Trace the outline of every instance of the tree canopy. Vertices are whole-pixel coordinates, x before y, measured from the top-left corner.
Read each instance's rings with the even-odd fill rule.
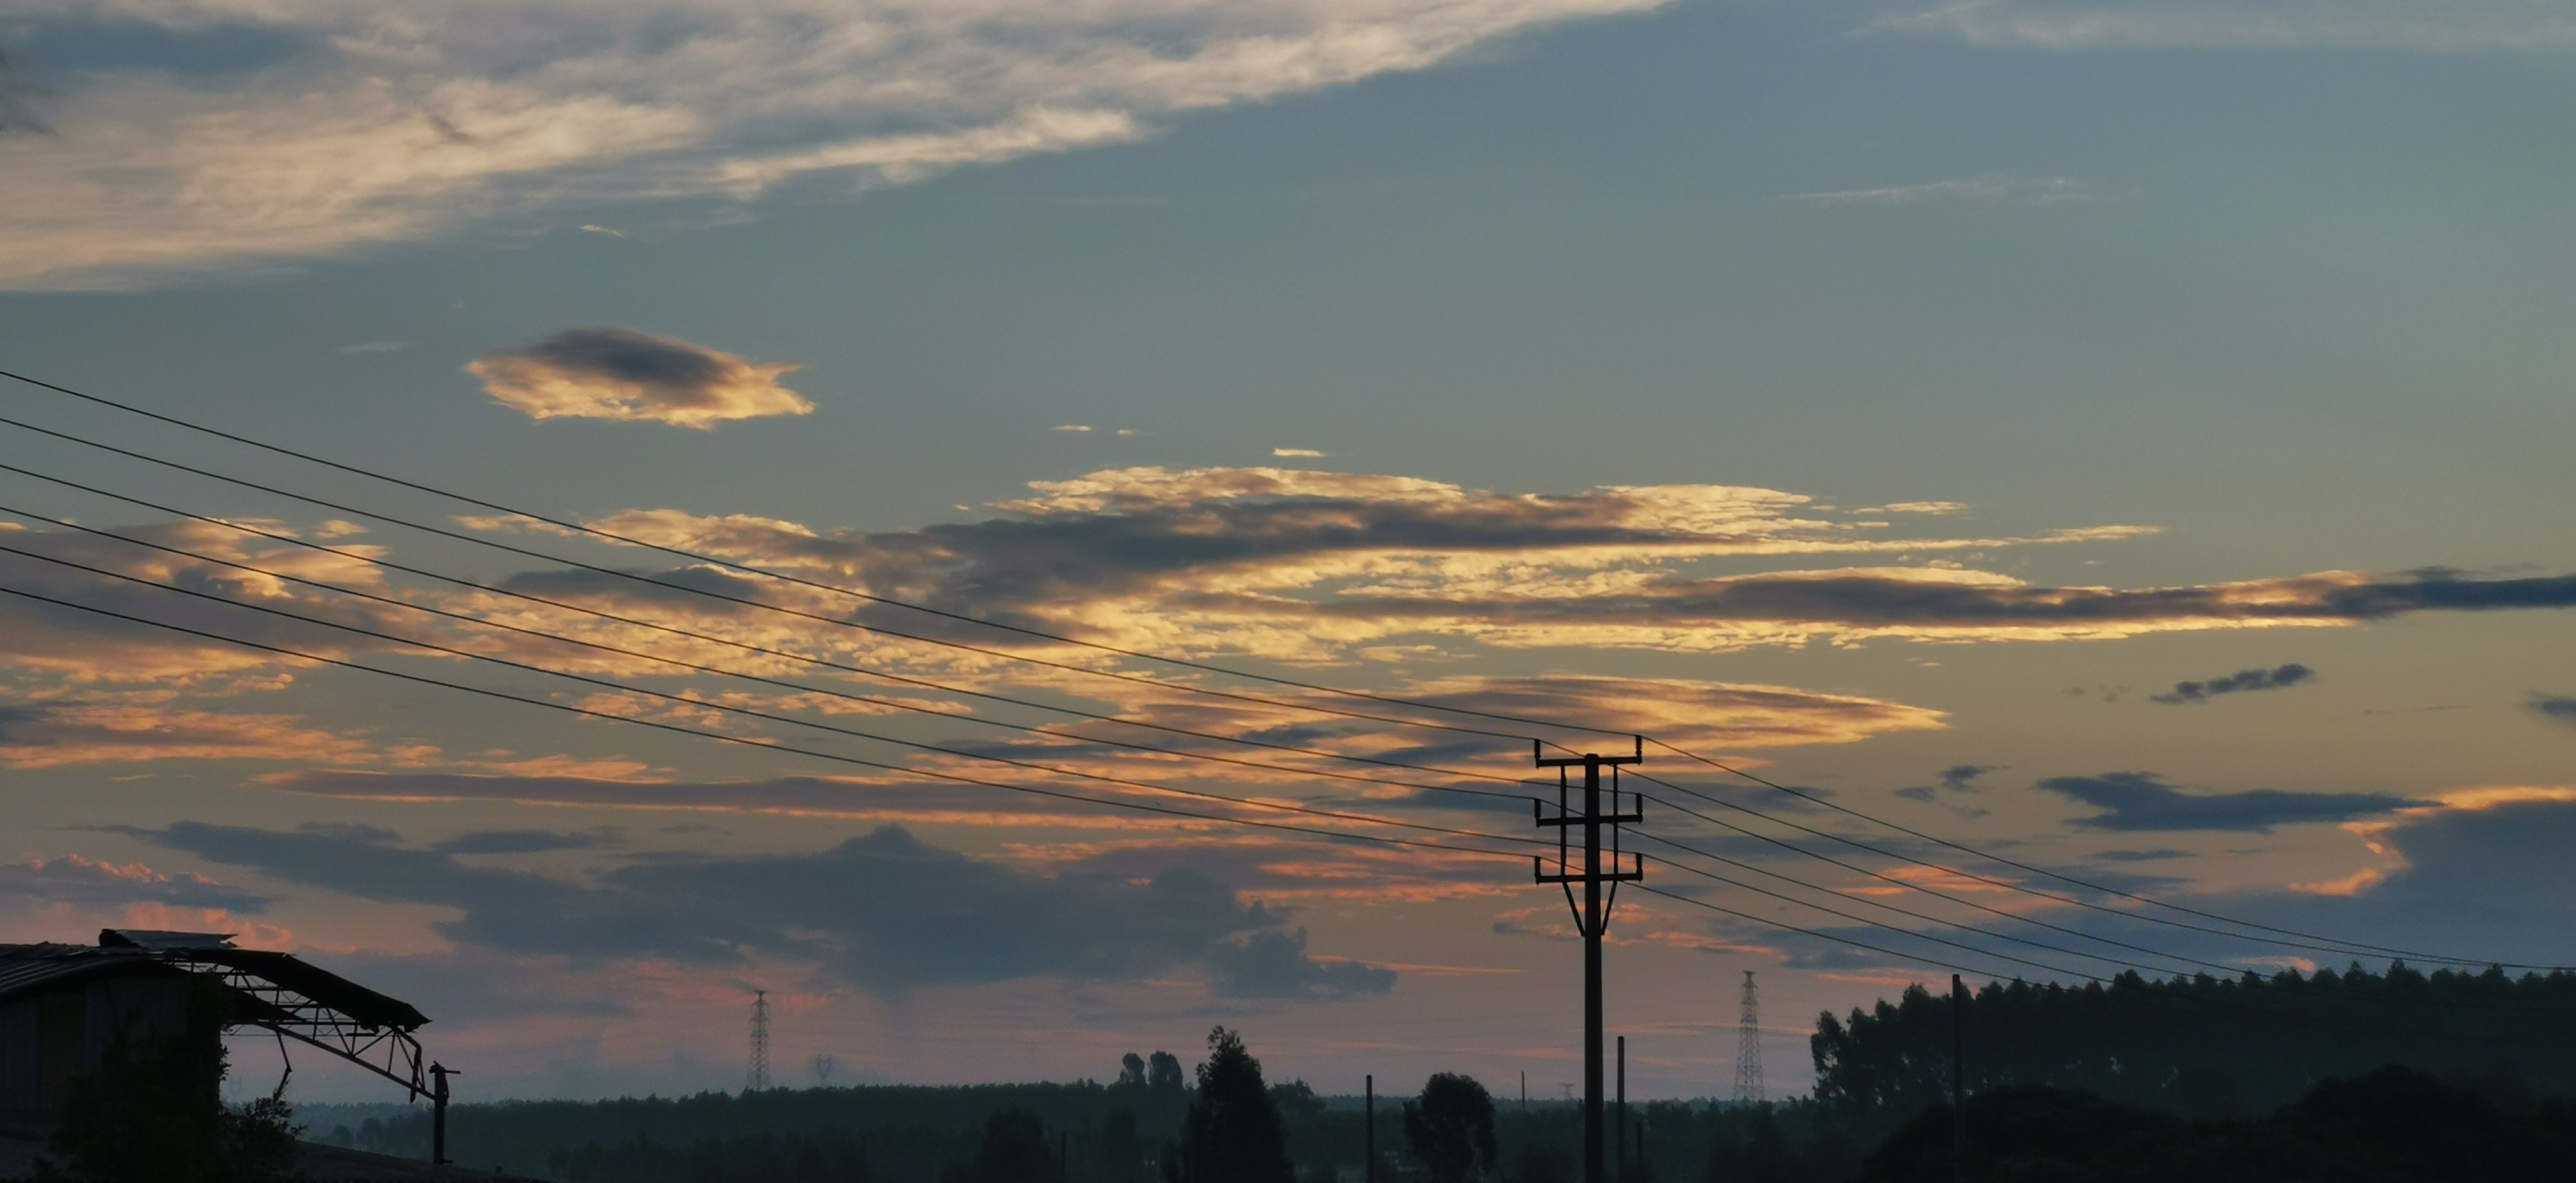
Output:
[[[1430,1076],[1418,1099],[1403,1103],[1403,1127],[1408,1149],[1422,1162],[1431,1183],[1469,1183],[1497,1164],[1494,1103],[1482,1084],[1465,1075],[1441,1073]]]
[[[2357,1075],[2392,1062],[2436,1073],[2511,1067],[2546,1092],[2576,1092],[2576,976],[2440,971],[2426,975],[2397,962],[2383,975],[2361,969],[2219,979],[2207,975],[2151,982],[2134,973],[2079,988],[2021,982],[1991,983],[1974,993],[1965,1007],[1965,1076],[1972,1091],[2016,1084],[2042,1084],[2203,1117],[2251,1114],[2288,1102],[2321,1078]],[[1951,1001],[1913,986],[1898,999],[1840,1019],[1825,1013],[1812,1040],[1819,1102],[1852,1118],[1880,1112],[1898,1120],[1947,1098],[1953,1035]]]
[[[1279,1109],[1264,1084],[1260,1062],[1247,1051],[1239,1034],[1219,1025],[1209,1033],[1209,1058],[1196,1068],[1197,1091],[1185,1118],[1181,1154],[1184,1177],[1191,1183],[1293,1183],[1293,1168],[1288,1154],[1286,1133]]]

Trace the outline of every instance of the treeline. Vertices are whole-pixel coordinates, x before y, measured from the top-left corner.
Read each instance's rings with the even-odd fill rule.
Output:
[[[2129,1183],[2140,1180],[2189,1180],[2193,1183],[2421,1183],[2428,1180],[2539,1180],[2576,1178],[2576,1102],[2443,1083],[2414,1070],[2390,1066],[2357,1079],[2321,1081],[2299,1099],[2255,1120],[2194,1120],[2163,1110],[2112,1103],[2094,1094],[2032,1085],[2007,1086],[1969,1098],[1963,1143],[1955,1142],[1947,1106],[1930,1110],[1889,1138],[1865,1165],[1861,1183]]]
[[[1169,1055],[1129,1056],[1113,1081],[959,1087],[862,1086],[595,1102],[519,1102],[455,1106],[450,1113],[450,1156],[461,1165],[538,1175],[565,1183],[974,1183],[1328,1183],[1362,1167],[1373,1139],[1358,1097],[1321,1097],[1300,1081],[1269,1084],[1241,1039],[1220,1028],[1194,1074]],[[1423,1083],[1416,1096],[1380,1095],[1373,1138],[1382,1180],[1502,1179],[1514,1183],[1571,1183],[1580,1178],[1581,1114],[1570,1102],[1498,1100],[1469,1077],[1442,1075]],[[1787,1183],[1849,1178],[1869,1148],[1836,1136],[1821,1110],[1802,1102],[1756,1108],[1659,1101],[1632,1106],[1623,1129],[1629,1183],[1759,1180]],[[428,1115],[379,1113],[311,1135],[320,1140],[413,1157],[428,1156]]]
[[[1220,1028],[1194,1072],[1168,1053],[1128,1057],[1113,1081],[941,1088],[868,1086],[582,1103],[528,1102],[456,1107],[449,1142],[457,1161],[580,1183],[987,1183],[1321,1183],[1356,1173],[1373,1138],[1356,1097],[1320,1097],[1301,1082],[1269,1083],[1240,1039]],[[2199,1154],[2288,1154],[2304,1118],[2254,1118],[2306,1097],[2345,1098],[2320,1082],[2361,1079],[2390,1064],[2512,1115],[2531,1109],[2533,1096],[2576,1094],[2576,977],[2414,971],[2398,963],[2381,975],[2362,970],[2150,982],[2133,974],[2085,988],[1989,982],[1963,1008],[1970,1107],[2000,1105],[1999,1127],[1972,1136],[2009,1136],[2014,1122],[2114,1121],[2122,1137],[2183,1139]],[[1818,1081],[1813,1097],[1756,1107],[1658,1101],[1630,1107],[1616,1156],[1628,1163],[1623,1183],[1837,1183],[1904,1178],[1894,1151],[1930,1145],[1917,1118],[1946,1113],[1955,1027],[1950,999],[1916,988],[1845,1018],[1823,1015],[1811,1043]],[[1373,1135],[1382,1181],[1565,1183],[1580,1177],[1581,1115],[1574,1104],[1498,1101],[1472,1079],[1439,1075],[1406,1098],[1384,1080]],[[362,1147],[426,1157],[426,1114],[369,1121],[347,1137]]]
[[[1992,982],[1972,994],[1964,1009],[1965,1077],[1972,1092],[2020,1083],[2086,1091],[2114,1101],[2207,1118],[2253,1114],[2290,1102],[2322,1079],[2355,1077],[2394,1063],[2439,1076],[2466,1073],[2515,1077],[2539,1093],[2576,1095],[2576,975],[2437,972],[2427,975],[2396,962],[2384,975],[2352,968],[2224,979],[2205,976],[2149,981],[2133,972],[2087,987]],[[1825,1013],[1812,1039],[1817,1101],[1842,1120],[1881,1130],[1947,1098],[1954,1035],[1951,999],[1914,986],[1895,1001],[1840,1019]]]

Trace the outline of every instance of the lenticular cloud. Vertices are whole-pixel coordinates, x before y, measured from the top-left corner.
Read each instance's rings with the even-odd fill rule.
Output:
[[[628,329],[603,327],[566,330],[527,348],[489,352],[466,366],[495,400],[538,419],[565,417],[652,421],[705,430],[723,421],[811,413],[814,405],[776,382],[797,365],[756,365],[734,355]]]

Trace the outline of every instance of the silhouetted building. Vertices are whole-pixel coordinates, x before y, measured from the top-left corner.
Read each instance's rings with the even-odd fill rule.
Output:
[[[283,953],[235,948],[228,935],[103,929],[95,946],[53,943],[0,946],[0,1117],[23,1122],[61,1112],[75,1078],[96,1069],[111,1041],[219,1040],[224,1030],[247,1027],[272,1031],[368,1068],[412,1090],[428,1092],[414,1031],[429,1021],[417,1009]]]

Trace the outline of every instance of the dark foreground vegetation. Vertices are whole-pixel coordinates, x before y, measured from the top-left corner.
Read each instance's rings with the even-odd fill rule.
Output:
[[[1812,1041],[1818,1079],[1815,1097],[1756,1107],[1660,1101],[1631,1106],[1625,1183],[1887,1183],[1897,1180],[2321,1179],[2576,1178],[2570,1101],[2576,1094],[2576,977],[2415,972],[2398,965],[2389,971],[2148,982],[2132,976],[2082,990],[1999,983],[1979,990],[1966,1009],[1969,1152],[1954,1165],[1949,1142],[1950,1001],[1919,990],[1844,1017],[1824,1016]],[[1219,1029],[1195,1072],[1167,1053],[1128,1057],[1112,1081],[940,1088],[868,1086],[585,1103],[529,1102],[457,1107],[450,1143],[459,1161],[579,1183],[1164,1183],[1304,1183],[1357,1176],[1367,1135],[1357,1098],[1318,1096],[1300,1082],[1270,1082],[1238,1037]],[[1473,1079],[1443,1074],[1421,1084],[1415,1098],[1380,1097],[1375,1134],[1381,1181],[1556,1183],[1579,1178],[1580,1112],[1570,1104],[1493,1097]],[[426,1156],[425,1113],[327,1132],[359,1147]]]

